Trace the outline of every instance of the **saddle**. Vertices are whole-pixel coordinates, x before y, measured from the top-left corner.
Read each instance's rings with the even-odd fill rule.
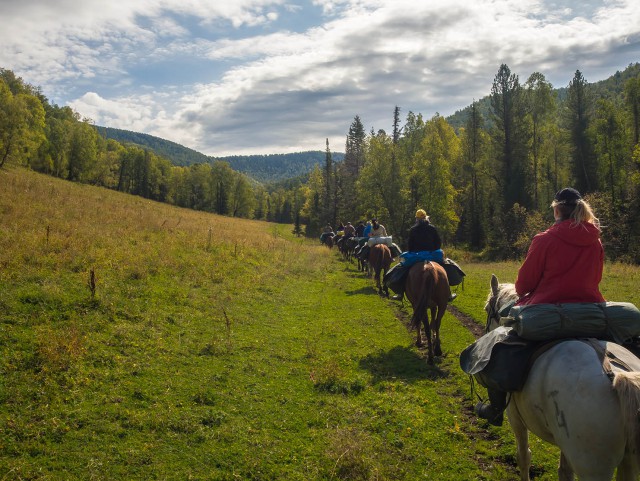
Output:
[[[450,287],[460,284],[463,280],[465,274],[455,262],[449,258],[445,258],[441,262],[442,253],[441,249],[436,251],[425,251],[418,253],[406,252],[399,255],[404,259],[394,266],[383,276],[383,284],[389,288],[397,294],[404,293],[404,288],[409,271],[413,264],[422,261],[435,261],[443,266],[447,275]]]

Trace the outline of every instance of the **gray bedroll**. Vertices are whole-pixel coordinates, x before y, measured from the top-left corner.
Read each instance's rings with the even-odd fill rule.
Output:
[[[592,337],[612,340],[618,343],[627,343],[632,341],[634,337],[640,336],[640,311],[634,304],[626,302],[605,302],[601,303],[534,304],[512,307],[506,317],[501,318],[501,324],[512,327],[521,338],[533,340],[543,340],[573,337]]]

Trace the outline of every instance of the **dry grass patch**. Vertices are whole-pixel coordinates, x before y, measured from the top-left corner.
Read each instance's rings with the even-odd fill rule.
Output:
[[[36,349],[36,364],[39,371],[44,374],[68,371],[74,364],[82,359],[86,351],[86,337],[74,324],[63,328],[56,329],[49,326],[43,326],[37,330]]]

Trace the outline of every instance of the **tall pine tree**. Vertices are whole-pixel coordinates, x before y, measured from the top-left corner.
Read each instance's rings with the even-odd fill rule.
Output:
[[[592,192],[598,189],[597,166],[593,143],[589,135],[593,105],[588,83],[578,69],[568,87],[566,108],[566,120],[570,138],[571,160],[574,187],[582,193]]]
[[[531,203],[527,187],[528,183],[527,154],[523,90],[519,82],[518,75],[512,74],[507,64],[502,64],[494,80],[491,92],[491,102],[493,118],[495,126],[492,132],[497,163],[495,177],[501,192],[501,199],[503,203],[503,212],[510,210],[513,205],[517,203],[525,207],[529,207]]]

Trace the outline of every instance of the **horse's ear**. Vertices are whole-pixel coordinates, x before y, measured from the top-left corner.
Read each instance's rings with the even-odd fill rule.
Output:
[[[492,273],[491,282],[491,287],[492,293],[494,296],[498,294],[498,280],[494,273],[493,275]]]

